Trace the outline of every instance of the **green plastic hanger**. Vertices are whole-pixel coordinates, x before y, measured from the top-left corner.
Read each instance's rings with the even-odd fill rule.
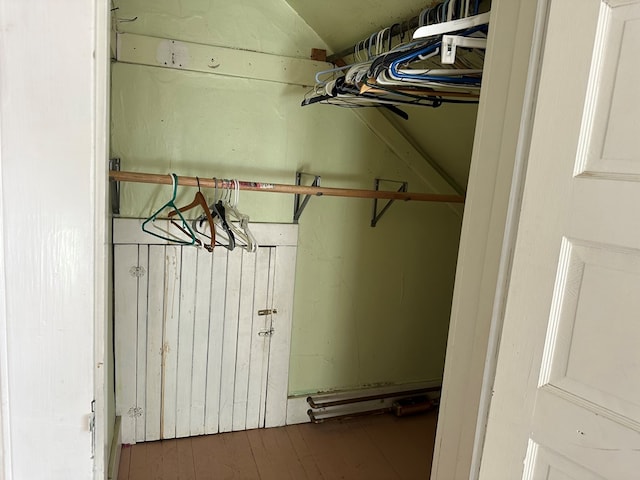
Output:
[[[171,173],[173,188],[172,198],[142,223],[142,230],[147,233],[163,240],[183,245],[195,245],[197,240],[193,232],[187,223],[185,219],[174,202],[175,202],[177,193],[178,181],[176,174]],[[180,218],[184,230],[191,237],[191,241],[177,239],[161,235],[146,228],[147,224],[154,222],[159,214],[167,208],[172,208]]]

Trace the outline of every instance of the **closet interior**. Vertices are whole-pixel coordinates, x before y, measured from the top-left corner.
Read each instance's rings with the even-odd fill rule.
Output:
[[[152,2],[148,0],[114,0],[111,81],[111,129],[113,237],[115,408],[124,444],[312,422],[321,423],[371,410],[398,411],[399,399],[410,395],[417,410],[437,407],[442,376],[461,224],[489,24],[489,2],[450,0],[432,3],[416,0],[382,7],[348,6],[333,0],[321,8],[298,0],[219,2]]]

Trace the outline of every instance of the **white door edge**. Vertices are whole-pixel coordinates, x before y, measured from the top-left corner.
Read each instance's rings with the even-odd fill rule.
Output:
[[[514,163],[525,96],[526,72],[529,62],[530,43],[533,35],[536,3],[518,0],[509,2],[493,2],[489,40],[490,47],[485,63],[485,86],[482,91],[475,135],[467,199],[461,239],[447,346],[443,384],[431,478],[435,480],[448,480],[454,478],[468,478],[470,474],[490,327],[500,274],[499,265],[506,225]]]
[[[488,343],[474,441],[470,475],[470,480],[475,480],[479,477],[481,460],[489,411],[495,378],[499,345],[503,325],[505,308],[519,221],[529,151],[533,126],[533,118],[538,89],[542,53],[545,37],[549,0],[538,0],[531,53],[527,76],[524,100],[515,159],[513,177],[499,266],[498,279],[491,320]]]
[[[94,58],[94,132],[93,152],[94,212],[94,389],[95,408],[94,427],[94,480],[105,480],[108,475],[108,459],[111,442],[108,437],[109,427],[109,418],[107,404],[109,400],[109,384],[107,366],[108,353],[111,347],[107,345],[109,284],[108,267],[109,244],[108,239],[109,223],[108,200],[109,111],[110,55],[110,4],[94,0],[95,17]]]

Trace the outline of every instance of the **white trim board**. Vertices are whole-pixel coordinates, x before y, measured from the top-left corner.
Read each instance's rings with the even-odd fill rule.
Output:
[[[502,247],[505,236],[514,166],[519,138],[537,3],[521,1],[496,1],[492,6],[483,88],[481,94],[460,245],[446,355],[443,384],[431,480],[468,479],[472,474],[472,460],[491,322],[498,288]]]
[[[257,241],[259,246],[297,246],[298,240],[298,224],[249,223],[250,228]],[[125,218],[114,218],[113,223],[113,245],[128,244],[163,245],[171,245],[171,242],[150,235],[141,230],[141,226],[144,221],[143,219]],[[155,222],[162,229],[168,230],[169,221],[165,220],[158,220]],[[273,227],[277,224],[277,228]]]
[[[4,256],[5,249],[4,216],[4,196],[0,188],[0,477],[8,480],[12,480],[11,417],[10,408],[8,355],[6,293],[5,265]],[[0,186],[3,182],[2,128],[2,122],[0,122]]]
[[[346,391],[322,393],[311,393],[307,394],[290,396],[287,402],[287,407],[286,424],[291,425],[311,422],[310,421],[307,411],[310,407],[306,400],[310,395],[317,401],[325,402],[351,398],[361,397],[398,392],[402,392],[427,388],[440,387],[442,383],[440,379],[430,381],[392,385],[381,387],[359,389]],[[340,407],[341,413],[348,413],[371,409],[376,409],[390,406],[397,399],[403,395],[383,399],[357,403]]]
[[[94,381],[95,421],[94,440],[95,444],[94,463],[94,480],[104,480],[108,475],[108,464],[112,441],[109,436],[112,419],[110,415],[115,405],[110,405],[110,354],[113,347],[109,344],[110,306],[109,258],[111,249],[109,239],[108,165],[110,136],[110,39],[111,5],[106,2],[95,2],[95,35],[93,88],[94,92],[94,158],[91,162],[94,200],[94,303]]]
[[[329,63],[244,50],[195,43],[128,33],[117,33],[117,62],[142,65],[227,76],[253,79],[308,87],[314,84],[314,77],[317,72],[333,68]]]
[[[548,0],[540,0],[537,5],[536,17],[523,108],[516,152],[514,170],[499,268],[497,285],[490,327],[481,393],[480,397],[471,466],[470,479],[478,479],[489,411],[496,372],[499,344],[502,331],[508,286],[510,276],[522,201],[529,149],[531,141],[535,105],[537,94],[548,10]]]

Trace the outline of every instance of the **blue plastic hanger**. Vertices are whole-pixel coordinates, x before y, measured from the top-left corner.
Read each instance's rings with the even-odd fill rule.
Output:
[[[393,78],[412,80],[441,82],[446,83],[462,85],[480,85],[481,79],[475,76],[469,77],[464,75],[456,76],[455,69],[451,69],[451,76],[439,76],[424,74],[408,74],[400,71],[403,64],[410,62],[420,57],[434,53],[441,47],[441,42],[435,42],[423,48],[410,52],[405,56],[395,59],[389,67],[389,72]],[[487,28],[483,25],[479,25],[471,28],[461,33],[461,35],[469,35],[477,31],[481,31]]]
[[[142,230],[147,233],[163,240],[182,245],[195,245],[197,240],[193,232],[175,203],[177,193],[178,179],[176,174],[171,174],[173,186],[172,198],[142,223]],[[149,223],[153,223],[161,212],[167,208],[171,208],[177,212],[177,214],[180,218],[184,231],[191,237],[191,241],[183,240],[173,237],[163,236],[146,228]]]

